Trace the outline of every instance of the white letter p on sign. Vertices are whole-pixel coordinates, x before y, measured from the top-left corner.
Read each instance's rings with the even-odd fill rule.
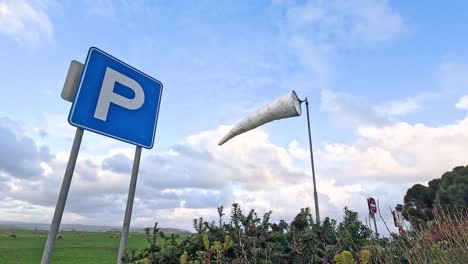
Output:
[[[104,78],[95,112],[94,117],[103,121],[107,121],[108,111],[111,103],[115,104],[130,110],[134,110],[138,109],[143,105],[145,98],[144,92],[141,86],[134,80],[108,67],[107,66]],[[118,94],[114,93],[114,87],[116,82],[117,82],[129,88],[134,92],[135,96],[131,99]]]

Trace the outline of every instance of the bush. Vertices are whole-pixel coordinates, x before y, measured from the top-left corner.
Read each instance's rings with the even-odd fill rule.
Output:
[[[361,264],[374,263],[468,263],[468,215],[465,210],[456,215],[448,214],[441,210],[432,212],[433,220],[425,225],[416,225],[402,236],[395,236],[391,239],[387,238],[376,240],[369,229],[360,221],[356,212],[345,208],[343,220],[339,223],[326,217],[322,223],[314,222],[308,208],[302,209],[290,224],[283,221],[276,223],[270,223],[271,211],[263,214],[261,219],[253,209],[245,213],[237,203],[232,205],[229,223],[223,222],[223,207],[218,208],[219,218],[218,223],[205,221],[201,218],[193,220],[196,233],[183,238],[172,235],[166,236],[158,230],[156,223],[152,229],[148,228],[145,231],[149,246],[141,250],[128,252],[125,258],[126,263],[171,263],[194,264],[223,263],[246,264],[275,263],[357,263]]]
[[[345,208],[343,222],[338,225],[335,220],[327,218],[320,224],[313,221],[309,208],[303,208],[290,224],[282,220],[278,223],[270,223],[271,211],[264,213],[260,218],[253,208],[244,214],[239,204],[233,204],[231,208],[230,219],[228,223],[223,222],[224,213],[223,207],[218,208],[219,219],[218,223],[213,222],[209,223],[200,218],[193,220],[194,228],[196,232],[178,242],[174,236],[167,237],[159,231],[156,223],[153,229],[146,228],[145,232],[149,246],[137,252],[129,252],[125,259],[127,263],[140,263],[144,262],[153,263],[289,263],[326,263],[333,262],[333,257],[339,252],[345,249],[357,253],[366,243],[362,241],[371,239],[371,232],[363,223],[359,221],[357,213]],[[165,243],[158,244],[158,237],[164,238]]]

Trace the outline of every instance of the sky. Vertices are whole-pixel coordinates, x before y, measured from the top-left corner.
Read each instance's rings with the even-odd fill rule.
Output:
[[[202,217],[210,221],[217,218],[217,207],[222,205],[227,209],[237,201],[245,210],[256,209],[259,214],[272,209],[272,219],[291,221],[301,208],[314,207],[306,121],[305,115],[271,123],[237,137],[220,147],[216,144],[234,124],[259,107],[292,90],[309,101],[320,214],[340,221],[345,206],[359,212],[363,222],[367,216],[366,197],[379,199],[383,217],[393,232],[389,208],[401,203],[407,189],[418,182],[424,184],[456,166],[467,165],[466,145],[468,141],[468,55],[467,2],[363,0],[296,1],[278,0],[241,1],[110,1],[0,0],[0,194],[0,220],[50,223],[76,129],[66,121],[72,104],[61,99],[60,94],[71,59],[84,62],[89,48],[98,47],[162,82],[164,86],[154,146],[151,150],[143,149],[132,219],[132,226],[150,226],[156,221],[162,226],[192,230],[192,219]],[[98,225],[122,225],[134,151],[133,145],[85,131],[62,222]],[[383,222],[378,219],[379,229],[384,230]]]

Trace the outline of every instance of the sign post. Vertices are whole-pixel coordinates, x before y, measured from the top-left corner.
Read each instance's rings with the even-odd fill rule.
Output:
[[[369,217],[373,219],[376,236],[377,239],[379,239],[379,235],[376,223],[375,215],[377,212],[377,206],[374,198],[370,197],[368,198],[367,199],[368,206],[369,212]]]
[[[70,124],[77,127],[76,133],[66,170],[53,219],[42,259],[42,264],[49,264],[63,213],[84,129],[136,145],[135,155],[132,172],[119,250],[117,263],[122,263],[122,258],[125,254],[126,247],[136,186],[142,147],[150,149],[153,147],[160,102],[163,88],[162,83],[95,47],[90,47],[85,65],[72,60],[61,96],[65,100],[73,102],[68,120]]]
[[[118,257],[117,263],[123,263],[122,259],[125,255],[125,252],[128,238],[130,222],[131,218],[132,211],[135,192],[140,161],[141,155],[141,147],[137,146],[135,152],[134,162],[133,165],[131,178],[126,208],[121,237],[119,248]]]
[[[77,127],[72,147],[67,165],[62,184],[52,221],[48,235],[47,241],[44,250],[41,262],[42,264],[46,264],[50,263],[54,246],[59,229],[65,205],[70,187],[75,166],[83,135],[84,131],[80,128]]]

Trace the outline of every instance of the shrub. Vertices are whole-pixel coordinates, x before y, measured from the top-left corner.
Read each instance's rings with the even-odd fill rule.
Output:
[[[339,223],[326,217],[322,223],[314,223],[308,208],[302,209],[290,224],[283,221],[276,223],[270,223],[271,210],[259,217],[253,209],[245,213],[237,203],[232,205],[229,222],[223,222],[223,207],[218,208],[219,221],[209,223],[200,218],[193,221],[196,233],[181,239],[174,235],[167,236],[160,232],[156,223],[152,229],[147,228],[145,232],[149,246],[139,251],[129,251],[125,258],[126,263],[171,263],[194,264],[223,263],[245,264],[276,263],[364,263],[468,263],[468,215],[466,210],[455,215],[439,210],[432,212],[433,220],[423,225],[415,225],[403,235],[376,240],[369,229],[359,220],[356,212],[345,207],[343,221]]]
[[[353,256],[351,252],[345,250],[339,254],[335,255],[334,260],[337,264],[356,264],[356,261],[355,261]]]

